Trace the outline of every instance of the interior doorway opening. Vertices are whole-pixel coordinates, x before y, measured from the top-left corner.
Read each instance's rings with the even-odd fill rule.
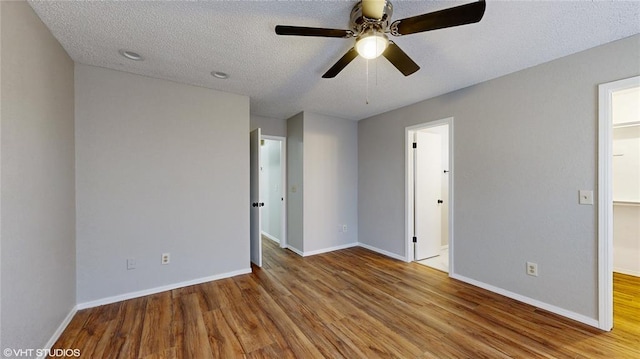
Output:
[[[407,222],[406,230],[407,238],[407,248],[406,255],[407,261],[414,261],[448,273],[452,273],[453,263],[453,159],[453,117],[441,120],[422,124],[406,128],[407,158],[406,168],[407,182],[406,186],[407,190],[406,204]]]
[[[250,260],[256,267],[262,267],[263,253],[262,240],[263,236],[279,243],[280,247],[286,247],[286,190],[286,141],[284,137],[261,135],[261,129],[258,128],[250,132],[250,239]]]
[[[261,142],[260,186],[261,202],[265,204],[261,209],[261,235],[266,238],[275,242],[282,248],[286,247],[286,203],[285,199],[286,189],[286,138],[283,137],[263,135]]]
[[[640,253],[640,189],[638,182],[640,178],[640,121],[640,76],[630,78],[599,85],[598,194],[598,256],[599,328],[605,330],[611,330],[614,325],[614,272],[619,272],[618,277],[628,275],[634,276],[640,274],[637,258]]]

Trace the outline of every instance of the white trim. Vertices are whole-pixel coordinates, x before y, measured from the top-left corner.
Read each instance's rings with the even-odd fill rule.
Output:
[[[640,202],[632,201],[615,201],[614,199],[613,204],[615,206],[640,206]]]
[[[629,270],[627,269],[614,267],[613,270],[613,272],[633,276],[640,277],[640,271]]]
[[[320,254],[349,248],[358,246],[357,242],[353,243],[350,243],[332,247],[317,250],[305,252],[303,252],[303,257],[305,257]]]
[[[280,242],[280,240],[264,231],[261,231],[261,235],[265,237],[274,242],[279,244]]]
[[[411,135],[417,130],[440,126],[444,125],[448,125],[449,142],[449,166],[448,170],[449,182],[448,210],[449,219],[448,223],[449,231],[448,246],[449,244],[449,273],[454,273],[454,208],[454,117],[447,118],[406,127],[405,130],[405,225],[405,237],[406,241],[404,262],[412,262],[414,257],[414,248],[412,240],[413,226],[412,216],[413,212],[413,177],[412,172],[413,162],[413,155],[411,147],[413,140]]]
[[[613,124],[613,128],[618,128],[633,127],[638,126],[640,125],[640,121],[631,121],[633,122],[629,122]]]
[[[85,309],[118,302],[126,300],[145,296],[167,291],[188,286],[194,285],[217,280],[250,273],[252,272],[251,268],[247,268],[239,270],[220,274],[196,279],[162,286],[118,295],[91,301],[77,304],[77,310]]]
[[[613,281],[612,277],[613,267],[613,197],[612,190],[613,186],[612,161],[612,129],[613,125],[612,112],[612,93],[617,91],[640,86],[640,76],[598,85],[598,211],[598,328],[608,331],[613,328]]]
[[[358,243],[358,246],[378,253],[401,261],[408,262],[405,257],[402,256],[388,251],[377,248],[367,244],[361,243]]]
[[[475,286],[498,294],[536,307],[559,315],[594,327],[599,327],[598,320],[558,307],[515,293],[469,278],[456,274],[450,274],[450,277]]]
[[[296,248],[290,245],[287,245],[286,248],[299,255],[300,256],[304,256],[304,253]]]
[[[78,306],[76,304],[71,310],[63,320],[51,337],[47,342],[43,348],[44,349],[51,349],[56,342],[74,317],[78,310]],[[36,357],[39,359],[48,357],[46,351],[44,351],[43,355]]]

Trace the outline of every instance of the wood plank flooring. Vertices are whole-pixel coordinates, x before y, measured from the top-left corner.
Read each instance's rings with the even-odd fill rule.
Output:
[[[253,273],[79,311],[53,348],[80,348],[82,358],[404,358],[640,358],[640,278],[616,274],[614,278],[615,298],[615,330],[607,333],[449,278],[446,274],[415,263],[403,263],[361,248],[354,248],[303,258],[264,239],[264,268],[254,268]]]

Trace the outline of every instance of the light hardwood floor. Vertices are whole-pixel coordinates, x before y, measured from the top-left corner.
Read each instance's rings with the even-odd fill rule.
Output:
[[[264,268],[254,268],[254,273],[79,311],[53,348],[79,348],[84,358],[422,358],[640,358],[640,278],[615,274],[615,330],[607,333],[449,278],[445,273],[414,263],[409,264],[387,258],[362,248],[354,248],[303,258],[280,248],[270,240],[264,240]]]

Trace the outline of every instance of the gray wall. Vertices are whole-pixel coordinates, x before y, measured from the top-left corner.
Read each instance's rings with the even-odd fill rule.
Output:
[[[500,288],[592,318],[597,318],[597,253],[596,222],[597,206],[578,206],[578,189],[597,189],[597,84],[639,75],[640,34],[442,96],[360,121],[358,126],[359,142],[359,242],[403,256],[405,252],[404,189],[404,130],[407,126],[454,116],[455,201],[454,220],[455,273]],[[539,263],[539,277],[525,275],[525,261]]]
[[[26,2],[1,2],[1,101],[2,105],[0,125],[2,129],[0,141],[1,185],[1,293],[2,311],[1,324],[1,348],[43,348],[75,305],[75,208],[74,185],[74,83],[73,62]]]
[[[1,142],[2,134],[2,105],[3,101],[2,94],[2,86],[0,85],[0,348],[5,348],[2,344],[2,288],[2,274],[1,276],[2,268],[2,212],[1,208],[2,196],[2,190],[1,192],[2,184],[2,141]],[[2,38],[2,11],[3,7],[0,3],[0,83],[1,85],[2,73],[2,55],[1,57],[2,50],[1,46]]]
[[[249,101],[247,97],[85,65],[76,65],[76,118],[78,277],[77,299],[80,303],[181,282],[249,269]],[[171,252],[171,262],[168,266],[159,264],[163,252]],[[126,258],[136,258],[137,270],[126,270]]]
[[[308,112],[304,112],[304,252],[311,252],[344,245],[358,243],[357,209],[357,167],[358,155],[357,122],[322,115]],[[347,232],[342,232],[342,227],[347,224]]]
[[[287,125],[288,200],[287,221],[288,228],[287,239],[288,244],[306,255],[350,244],[358,244],[357,203],[357,163],[358,159],[357,146],[357,122],[307,112],[303,112],[289,119]],[[342,225],[347,225],[347,232],[342,231]],[[295,186],[296,192],[292,191]]]
[[[261,134],[264,135],[286,137],[287,133],[287,119],[278,119],[260,116],[254,115],[250,115],[250,129],[253,130],[257,128],[261,128]]]
[[[287,228],[286,241],[288,246],[292,247],[300,252],[304,251],[303,244],[303,150],[303,113],[300,113],[287,120],[287,155],[286,159],[287,163],[287,218]],[[292,189],[295,188],[295,193]]]

